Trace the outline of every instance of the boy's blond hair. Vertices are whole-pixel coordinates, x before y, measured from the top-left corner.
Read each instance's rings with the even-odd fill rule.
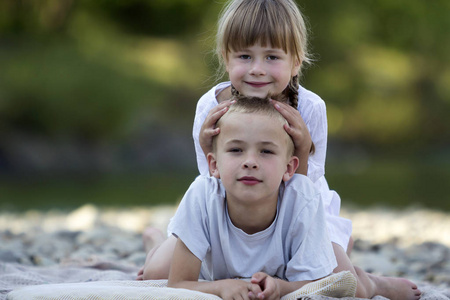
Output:
[[[273,123],[274,126],[281,126],[287,123],[286,119],[278,112],[268,98],[249,97],[241,96],[236,98],[236,102],[230,106],[229,110],[216,122],[216,127],[220,127],[222,121],[226,119],[227,115],[235,113],[258,114],[266,115],[270,117],[275,119]],[[291,157],[294,153],[294,144],[291,138],[286,131],[287,145],[287,152]],[[217,136],[213,137],[213,152],[216,150],[216,144]]]

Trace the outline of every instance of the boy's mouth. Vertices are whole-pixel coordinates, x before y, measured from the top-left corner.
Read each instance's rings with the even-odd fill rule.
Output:
[[[255,185],[263,181],[253,177],[249,176],[245,176],[240,178],[239,177],[238,181],[241,182],[246,185]]]

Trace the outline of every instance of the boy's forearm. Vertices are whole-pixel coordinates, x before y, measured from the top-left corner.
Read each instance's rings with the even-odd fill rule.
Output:
[[[284,296],[301,288],[305,285],[313,281],[297,281],[291,282],[280,279],[276,279],[279,281],[278,283],[280,290],[281,297],[282,296]]]
[[[173,283],[169,281],[168,283],[168,287],[178,288],[182,288],[207,293],[213,294],[219,296],[220,288],[220,282],[218,281],[208,281],[204,282],[194,281],[182,281],[174,283]]]

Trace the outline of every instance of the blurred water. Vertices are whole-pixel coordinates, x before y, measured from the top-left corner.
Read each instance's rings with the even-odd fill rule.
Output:
[[[135,206],[152,206],[160,204],[176,204],[181,198],[197,174],[197,170],[188,169],[178,170],[172,170],[135,173],[120,173],[104,175],[64,176],[50,178],[36,177],[18,178],[4,177],[0,178],[1,209],[16,210],[24,210],[31,209],[46,210],[54,208],[70,210],[89,203],[101,206],[130,207]],[[383,158],[364,155],[358,155],[350,159],[336,159],[331,157],[327,165],[326,175],[330,188],[337,191],[341,197],[343,206],[358,206],[362,207],[383,206],[396,208],[419,207],[450,211],[450,197],[448,191],[448,185],[450,177],[450,164],[444,161],[428,160],[420,160],[416,158]]]

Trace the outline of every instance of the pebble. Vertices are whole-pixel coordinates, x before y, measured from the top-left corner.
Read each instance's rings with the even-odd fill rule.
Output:
[[[0,261],[39,266],[90,264],[106,262],[119,262],[132,268],[139,268],[145,262],[145,253],[141,233],[148,226],[156,227],[165,232],[168,223],[176,208],[172,206],[150,207],[136,207],[124,209],[114,208],[100,208],[88,204],[70,212],[53,210],[45,212],[31,211],[20,213],[0,212]],[[343,208],[341,215],[353,221],[353,237],[355,242],[351,257],[353,263],[367,271],[380,275],[404,277],[417,282],[427,282],[439,287],[450,288],[450,214],[423,209],[413,208],[402,210],[377,209],[363,210]]]

